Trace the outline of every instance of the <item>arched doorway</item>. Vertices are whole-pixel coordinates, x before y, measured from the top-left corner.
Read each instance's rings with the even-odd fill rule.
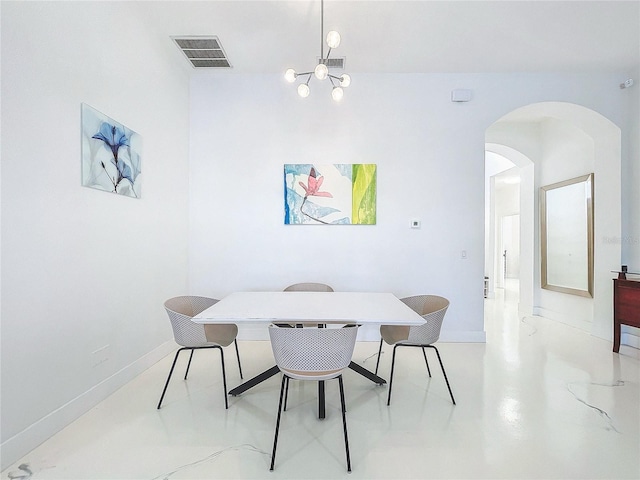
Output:
[[[505,157],[516,166],[520,174],[520,245],[519,300],[518,311],[521,316],[540,315],[575,326],[604,339],[611,339],[612,297],[611,270],[620,266],[621,246],[602,239],[620,237],[621,226],[620,176],[621,154],[621,133],[619,127],[599,113],[578,105],[559,102],[544,102],[521,107],[499,119],[485,131],[485,150]],[[540,253],[538,206],[538,190],[542,186],[594,172],[595,202],[594,288],[593,299],[544,290],[540,289]],[[496,261],[495,256],[496,240],[488,234],[485,255],[488,264]],[[496,219],[491,217],[486,223],[495,227]]]

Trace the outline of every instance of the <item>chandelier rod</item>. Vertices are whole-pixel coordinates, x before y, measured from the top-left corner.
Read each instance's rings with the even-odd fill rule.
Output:
[[[321,0],[321,30],[320,34],[321,48],[321,56],[320,54],[321,61],[324,57],[323,52],[324,38],[323,40],[324,24],[324,9],[323,4],[324,6],[324,0]]]

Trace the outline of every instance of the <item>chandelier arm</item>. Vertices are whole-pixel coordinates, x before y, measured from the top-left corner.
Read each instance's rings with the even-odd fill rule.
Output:
[[[326,58],[325,58],[322,60],[326,63],[324,64],[328,63],[328,60],[330,56],[331,50],[332,50],[331,47],[329,47]]]

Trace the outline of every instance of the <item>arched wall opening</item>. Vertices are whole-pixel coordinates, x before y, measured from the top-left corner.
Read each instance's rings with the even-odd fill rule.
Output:
[[[510,146],[498,143],[486,142],[485,147],[486,155],[495,154],[508,160],[518,172],[519,186],[518,212],[519,216],[519,273],[518,277],[519,291],[518,308],[520,316],[531,315],[533,311],[533,282],[535,270],[534,220],[535,216],[534,205],[534,164],[532,160],[520,151]],[[496,280],[499,273],[500,260],[497,256],[499,242],[498,233],[500,217],[500,208],[496,204],[496,186],[497,174],[487,179],[487,204],[485,224],[487,231],[485,237],[485,269],[489,282],[488,296],[493,297],[497,282]]]
[[[520,315],[541,315],[579,328],[603,339],[612,339],[612,270],[619,269],[621,258],[621,245],[615,242],[607,242],[607,238],[619,238],[621,234],[621,129],[599,113],[579,105],[560,102],[542,102],[521,107],[500,118],[485,131],[485,150],[504,156],[518,167],[521,175],[520,202],[520,288],[519,309]],[[540,187],[579,176],[594,172],[594,296],[589,298],[545,290],[540,287],[540,230],[538,194]]]

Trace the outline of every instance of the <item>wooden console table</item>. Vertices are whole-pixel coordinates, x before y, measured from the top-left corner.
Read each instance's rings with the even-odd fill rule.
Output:
[[[640,328],[640,281],[632,280],[628,280],[624,278],[613,279],[614,285],[614,332],[613,351],[618,353],[620,348],[621,326],[622,324]]]

